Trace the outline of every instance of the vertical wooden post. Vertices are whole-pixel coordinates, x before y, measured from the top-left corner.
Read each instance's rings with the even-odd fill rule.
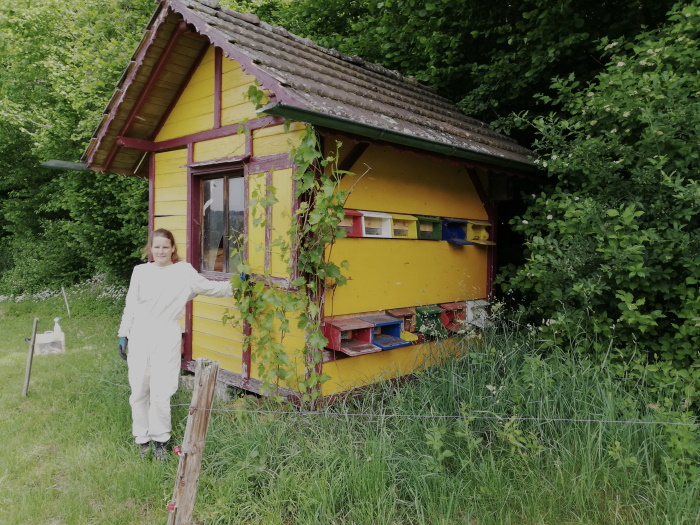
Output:
[[[194,388],[187,421],[179,464],[175,482],[173,500],[169,506],[170,512],[167,525],[190,525],[193,513],[208,425],[215,392],[216,381],[219,368],[218,362],[200,358],[196,362]]]
[[[22,397],[26,397],[27,395],[30,378],[33,357],[36,335],[39,318],[34,318],[33,325],[32,334],[29,345],[24,386],[23,388]]]

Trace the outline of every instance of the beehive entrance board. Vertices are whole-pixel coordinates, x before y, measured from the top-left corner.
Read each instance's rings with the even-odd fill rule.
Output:
[[[452,332],[457,332],[465,328],[466,320],[466,302],[456,302],[454,303],[447,303],[439,305],[444,311],[439,315],[443,325],[448,330]]]
[[[441,314],[443,313],[443,309],[438,306],[432,305],[421,307],[416,307],[416,326],[419,332],[423,334],[427,337],[436,338],[442,338],[447,337],[448,333],[441,320]]]
[[[413,239],[417,239],[417,218],[411,215],[397,214],[391,214],[392,220],[391,222],[392,226],[392,234],[393,238]]]
[[[348,319],[335,319],[326,321],[324,329],[324,336],[329,340],[326,348],[336,351],[341,352],[349,356],[354,356],[377,352],[383,349],[371,343],[373,324],[354,318]]]
[[[418,226],[418,239],[427,240],[441,240],[442,234],[442,224],[441,219],[435,218],[433,217],[417,216]]]
[[[396,318],[400,319],[404,321],[403,330],[409,332],[413,332],[416,330],[415,319],[416,313],[413,308],[399,308],[395,309],[391,309],[387,310],[387,314]]]
[[[491,223],[489,221],[477,220],[467,220],[467,240],[473,243],[489,246],[495,246],[496,243],[490,240],[489,228],[491,227]]]
[[[362,236],[370,238],[392,238],[391,223],[391,215],[382,212],[378,212],[358,210],[358,212],[362,214]]]
[[[379,314],[377,315],[363,316],[358,319],[371,323],[373,326],[371,343],[385,350],[406,346],[412,344],[408,341],[401,339],[400,335],[403,325],[403,320],[387,315]]]
[[[362,237],[362,214],[355,210],[344,210],[345,214],[342,220],[339,222],[338,227],[345,231],[347,237]]]
[[[467,240],[467,220],[450,218],[443,218],[442,229],[442,240],[445,240],[452,244],[459,245],[468,245],[473,244]]]

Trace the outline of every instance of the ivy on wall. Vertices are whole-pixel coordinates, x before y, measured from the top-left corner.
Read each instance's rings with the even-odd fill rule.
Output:
[[[244,346],[249,346],[265,390],[279,398],[279,388],[284,385],[295,388],[302,394],[302,401],[314,403],[319,397],[321,384],[330,379],[320,368],[327,340],[323,335],[321,326],[326,295],[346,282],[341,270],[349,268],[346,260],[338,265],[330,261],[335,239],[345,237],[345,230],[337,226],[344,216],[343,206],[350,192],[338,190],[341,178],[352,173],[338,169],[338,142],[334,154],[324,157],[316,134],[311,126],[305,126],[299,145],[291,149],[290,154],[294,167],[292,177],[295,183],[295,198],[300,202],[291,219],[289,230],[278,235],[267,248],[279,254],[287,262],[288,286],[275,284],[269,275],[253,275],[249,261],[244,259],[238,268],[238,274],[231,278],[238,314],[226,313],[223,320],[238,326],[247,324],[249,329],[244,330]],[[268,208],[279,202],[273,184],[254,188],[249,203],[252,227],[259,228],[268,226]],[[293,360],[285,341],[295,320],[297,329],[304,331],[304,345],[298,356],[303,362]],[[259,109],[266,98],[265,93],[256,86],[250,86],[247,98]],[[289,132],[291,122],[287,121],[284,126],[285,132]]]

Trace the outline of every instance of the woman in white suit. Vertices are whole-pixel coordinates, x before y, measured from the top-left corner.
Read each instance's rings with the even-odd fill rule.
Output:
[[[215,297],[231,297],[233,293],[229,282],[210,281],[202,276],[188,263],[180,260],[173,234],[166,229],[158,229],[151,234],[146,251],[152,255],[153,262],[138,265],[134,268],[118,333],[120,355],[128,361],[128,375],[131,392],[129,400],[132,412],[132,432],[136,443],[140,445],[141,457],[146,457],[152,441],[155,457],[163,461],[166,457],[166,444],[170,437],[171,429],[170,397],[177,391],[181,360],[181,346],[182,334],[180,322],[187,302],[200,294]]]

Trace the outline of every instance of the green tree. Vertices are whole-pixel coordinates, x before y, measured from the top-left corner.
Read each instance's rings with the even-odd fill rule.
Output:
[[[0,183],[0,290],[21,291],[58,283],[64,284],[98,271],[123,279],[128,260],[133,265],[137,245],[145,240],[145,213],[144,182],[112,177],[89,178],[85,173],[51,171],[36,166],[49,159],[78,160],[133,50],[154,7],[150,0],[90,0],[74,3],[51,0],[41,1],[22,0],[0,4],[0,150],[5,168]],[[115,250],[111,258],[98,255],[109,249]],[[102,207],[91,211],[88,198]],[[133,224],[142,224],[136,232]]]
[[[548,321],[540,328],[547,341],[572,340],[580,332],[597,340],[596,350],[609,362],[639,362],[635,380],[645,371],[655,386],[677,382],[686,387],[685,394],[692,398],[700,385],[700,327],[695,319],[700,317],[700,184],[700,2],[696,0],[671,12],[668,25],[660,30],[646,32],[631,40],[604,40],[600,48],[610,56],[605,70],[590,84],[579,83],[573,75],[552,84],[557,99],[541,96],[540,101],[560,107],[562,112],[532,119],[539,137],[535,144],[541,165],[546,168],[552,184],[529,199],[528,212],[513,221],[513,226],[527,238],[527,263],[504,280],[508,287],[527,294],[532,300],[528,308],[535,318]]]

